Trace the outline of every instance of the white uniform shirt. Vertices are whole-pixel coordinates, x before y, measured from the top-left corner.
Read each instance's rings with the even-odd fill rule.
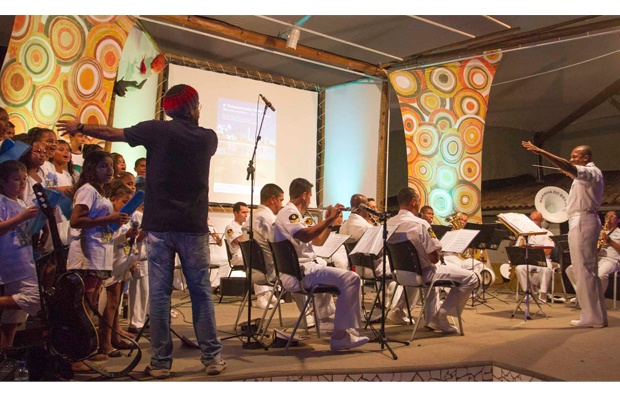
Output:
[[[341,234],[350,235],[355,241],[359,241],[359,240],[367,229],[374,226],[365,219],[359,215],[352,213],[346,221],[342,225],[339,232]]]
[[[407,240],[411,241],[416,248],[424,275],[436,271],[436,266],[430,260],[428,255],[441,248],[441,243],[435,236],[430,225],[427,221],[416,216],[407,210],[401,209],[397,215],[389,220],[388,225],[398,225],[397,229],[388,241],[391,243],[395,243]]]
[[[276,221],[276,216],[271,209],[261,203],[253,213],[253,225],[254,239],[261,248],[262,248],[267,272],[263,272],[270,277],[274,277],[275,273],[273,259],[268,243],[268,241],[274,242],[274,225]]]
[[[25,229],[29,221],[25,221],[6,234],[0,236],[0,252],[2,263],[0,270],[0,285],[25,279],[31,277],[36,277],[36,271],[31,240]],[[27,209],[26,203],[20,199],[14,200],[0,194],[0,221],[5,221],[18,215]]]
[[[68,269],[78,269],[103,270],[112,271],[113,267],[113,245],[112,240],[113,234],[107,225],[92,228],[82,229],[72,229],[71,232],[72,241],[70,247],[68,257]],[[113,212],[113,206],[110,200],[101,196],[97,190],[91,185],[87,183],[78,189],[74,198],[74,207],[79,204],[84,205],[89,208],[88,217],[92,219],[109,215]]]
[[[600,248],[599,258],[605,258],[612,259],[616,261],[620,262],[620,254],[609,244],[605,244]],[[615,228],[609,235],[611,241],[615,242],[620,244],[620,229]]]
[[[68,186],[72,186],[76,185],[79,179],[79,172],[75,171],[74,170],[74,175],[73,179],[70,173],[66,170],[62,170],[62,172],[57,174],[58,186],[61,187]]]
[[[226,226],[225,231],[225,235],[224,237],[228,244],[230,251],[233,265],[243,265],[243,262],[240,245],[234,243],[233,241],[238,238],[240,241],[243,234],[242,226],[233,220],[231,223]]]
[[[604,187],[604,184],[602,172],[591,162],[584,166],[576,165],[577,171],[577,177],[573,180],[568,197],[567,208],[567,212],[570,218],[572,213],[590,211],[594,213],[600,209]]]
[[[57,175],[54,170],[53,174],[49,169],[46,171],[41,167],[36,170],[36,174],[42,179],[41,185],[46,188],[51,188],[58,187],[58,182]],[[24,202],[29,206],[34,204],[34,199],[37,197],[34,193],[33,186],[38,182],[30,176],[27,176],[26,184],[26,188],[24,192]],[[52,164],[47,162],[46,162],[46,164]]]
[[[275,224],[274,235],[274,242],[278,242],[284,240],[289,240],[294,245],[300,264],[315,261],[316,257],[311,243],[305,243],[294,238],[295,234],[302,229],[308,227],[303,217],[298,209],[293,203],[289,202],[278,213]]]

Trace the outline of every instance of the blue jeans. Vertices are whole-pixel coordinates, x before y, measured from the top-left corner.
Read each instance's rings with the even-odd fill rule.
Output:
[[[177,252],[181,261],[183,274],[190,293],[194,328],[198,343],[202,353],[201,362],[206,366],[221,360],[222,343],[217,339],[217,334],[214,307],[209,279],[209,257],[208,234],[202,234],[171,232],[149,232],[147,239],[148,243],[150,322],[150,332],[152,352],[151,367],[171,369],[173,347],[170,329],[170,320],[171,298],[175,258]]]

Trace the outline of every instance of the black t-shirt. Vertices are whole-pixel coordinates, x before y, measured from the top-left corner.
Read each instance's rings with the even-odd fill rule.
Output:
[[[130,146],[143,145],[147,151],[147,165],[146,192],[142,227],[146,230],[156,232],[177,232],[204,233],[208,232],[207,222],[208,208],[208,188],[210,161],[216,151],[218,143],[217,135],[213,130],[200,127],[187,120],[174,119],[170,121],[160,121],[154,120],[142,122],[124,130],[125,137]]]

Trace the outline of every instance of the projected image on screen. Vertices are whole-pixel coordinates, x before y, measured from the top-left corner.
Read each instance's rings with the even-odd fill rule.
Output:
[[[302,177],[316,185],[316,155],[318,95],[316,91],[302,90],[276,84],[188,67],[169,64],[168,87],[182,83],[192,85],[198,92],[201,105],[199,124],[204,127],[213,129],[218,134],[218,148],[211,161],[209,188],[209,202],[231,204],[240,201],[250,204],[250,182],[247,178],[247,168],[253,152],[255,137],[260,125],[265,106],[258,94],[265,95],[277,110],[267,110],[260,134],[255,163],[254,205],[260,203],[260,190],[266,183],[275,183],[285,191],[285,202],[288,202],[288,188],[293,179]],[[311,207],[315,205],[316,191],[313,190]]]
[[[216,132],[219,138],[219,144],[217,154],[213,161],[219,164],[246,164],[246,168],[239,166],[232,167],[220,166],[214,167],[213,192],[229,194],[250,194],[250,185],[246,182],[247,174],[247,164],[252,156],[257,132],[257,124],[256,117],[261,118],[264,106],[237,100],[218,98],[218,107]],[[256,162],[261,164],[256,170],[256,179],[260,181],[274,181],[276,165],[276,113],[270,111],[266,114],[260,134],[261,138],[256,153]]]

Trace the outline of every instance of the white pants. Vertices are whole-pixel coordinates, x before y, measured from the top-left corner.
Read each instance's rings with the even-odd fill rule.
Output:
[[[301,284],[305,289],[309,289],[314,286],[320,284],[338,287],[340,293],[335,304],[334,331],[361,327],[361,308],[360,277],[354,272],[337,268],[325,266],[321,264],[313,262],[309,262],[302,265],[305,276]],[[299,283],[294,277],[284,274],[281,279],[285,288],[290,291],[295,291],[299,289]],[[319,304],[317,299],[317,309],[326,309],[323,303]],[[317,316],[324,318],[323,313],[317,312]]]
[[[608,325],[604,293],[598,274],[597,251],[597,242],[601,227],[601,223],[597,215],[593,214],[574,216],[569,219],[569,232],[568,237],[576,294],[581,308],[580,321],[585,324]]]
[[[610,258],[601,258],[598,262],[598,276],[601,282],[601,287],[604,293],[608,286],[610,277],[613,273],[620,270],[620,262]],[[566,273],[571,283],[576,291],[577,285],[575,275],[575,271],[572,265],[566,268]]]
[[[432,269],[425,269],[423,277],[424,283],[429,283],[437,279],[444,279],[453,280],[460,283],[460,287],[451,289],[441,307],[447,311],[449,315],[454,316],[460,315],[468,301],[471,294],[478,282],[477,276],[471,271],[452,265],[443,265],[439,264],[432,267]],[[438,298],[438,292],[431,292],[425,305],[425,312],[424,312],[426,324],[430,322],[438,311],[440,306]],[[395,274],[398,278],[398,282],[404,285],[417,286],[420,282],[419,275],[409,272],[396,271]]]
[[[526,267],[529,271],[530,277],[530,292],[534,293],[534,289],[539,289],[540,293],[548,294],[553,274],[551,262],[548,258],[547,263],[547,267],[543,267],[531,265],[519,265],[514,268],[517,275],[521,288],[525,290],[527,287]]]
[[[143,276],[138,278],[134,279],[129,282],[129,327],[139,329],[144,326],[149,309],[149,297],[148,276]]]

